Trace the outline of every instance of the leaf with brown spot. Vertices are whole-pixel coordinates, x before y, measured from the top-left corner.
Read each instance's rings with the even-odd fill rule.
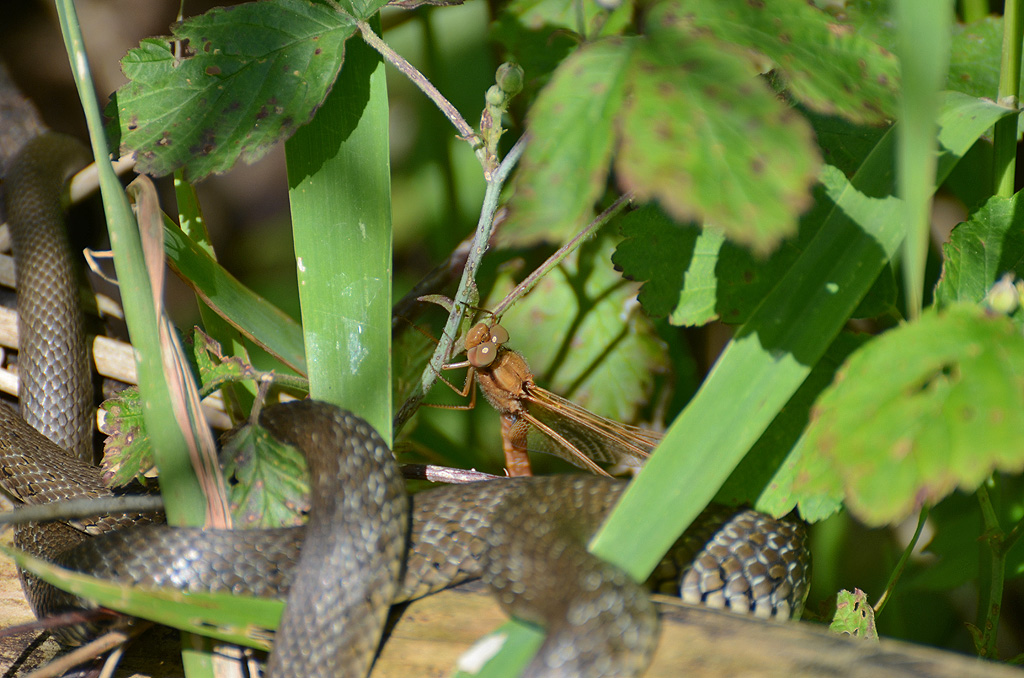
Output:
[[[836,612],[829,627],[831,632],[878,641],[878,635],[875,623],[874,611],[869,602],[866,594],[858,588],[851,592],[844,589],[837,594]]]
[[[751,73],[745,58],[715,40],[679,40],[675,33],[661,31],[633,52],[626,101],[619,126],[622,137],[615,166],[622,189],[634,191],[641,200],[655,200],[678,222],[708,223],[721,230],[729,240],[749,246],[762,255],[772,251],[782,239],[795,233],[800,214],[812,205],[811,190],[819,172],[820,161],[810,125],[800,116],[790,115],[785,105]]]
[[[248,163],[255,162],[275,144],[291,136],[297,127],[295,120],[308,121],[329,92],[342,65],[345,43],[356,31],[353,20],[327,6],[298,0],[248,3],[228,9],[218,8],[174,26],[174,39],[186,41],[191,51],[182,59],[175,59],[165,39],[146,39],[122,60],[122,68],[129,81],[113,97],[105,113],[113,119],[107,127],[112,139],[124,152],[137,151],[139,171],[160,176],[182,167],[192,181],[228,170],[241,158]]]
[[[140,478],[155,466],[149,437],[145,435],[141,401],[137,386],[131,386],[121,391],[116,398],[104,401],[99,407],[103,415],[100,429],[107,437],[104,442],[104,452],[101,466],[111,486],[118,487],[130,483],[133,479]]]
[[[658,10],[652,18],[685,34],[708,30],[720,40],[742,46],[768,58],[784,79],[789,93],[809,107],[824,113],[839,115],[861,124],[881,124],[895,116],[899,77],[899,67],[896,58],[849,25],[840,23],[833,17],[804,0],[773,0],[771,4],[752,3],[748,0],[719,0],[712,2],[697,0],[672,0],[662,6],[676,15],[690,15],[686,22],[666,20]]]
[[[958,488],[970,493],[995,471],[1019,472],[1024,466],[1024,337],[1008,317],[988,314],[976,305],[957,303],[942,312],[928,311],[917,321],[899,327],[871,341],[851,356],[834,384],[819,399],[805,437],[793,489],[807,497],[830,492],[837,486],[843,489],[846,507],[860,520],[871,527],[900,522],[917,511],[923,503],[934,504]]]
[[[593,205],[605,188],[610,160],[614,148],[616,117],[621,107],[628,76],[626,67],[637,40],[609,40],[586,46],[564,61],[530,110],[528,121],[530,142],[522,159],[514,196],[511,204],[510,223],[515,223],[515,229],[506,229],[505,234],[523,242],[548,236],[563,239],[578,231],[591,214]]]
[[[301,524],[301,514],[308,509],[309,490],[305,460],[296,449],[278,442],[259,426],[246,425],[236,432],[224,446],[222,453],[225,478],[230,485],[229,494],[234,522],[239,526],[270,528]]]

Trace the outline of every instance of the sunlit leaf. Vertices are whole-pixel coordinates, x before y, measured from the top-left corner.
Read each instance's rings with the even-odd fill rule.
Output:
[[[327,5],[295,0],[275,0],[215,9],[177,25],[172,33],[175,40],[187,41],[187,54],[179,60],[168,47],[168,40],[146,39],[122,60],[122,69],[130,81],[115,94],[106,113],[113,119],[108,130],[124,151],[137,151],[139,171],[160,176],[183,166],[192,180],[228,170],[240,158],[251,164],[266,154],[272,145],[292,135],[297,128],[310,120],[334,83],[345,54],[345,42],[356,30],[353,20]]]
[[[1024,466],[1024,339],[1010,318],[988,314],[976,305],[954,304],[943,312],[928,311],[917,321],[889,331],[856,352],[818,402],[807,435],[804,463],[797,471],[796,490],[812,493],[842,487],[848,509],[868,525],[878,525],[902,521],[926,503],[935,503],[957,488],[971,492],[995,470],[1018,471]]]

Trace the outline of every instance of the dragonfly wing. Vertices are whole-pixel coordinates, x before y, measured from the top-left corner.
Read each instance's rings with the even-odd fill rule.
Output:
[[[531,415],[545,426],[553,430],[556,435],[549,435],[536,425],[527,443],[531,449],[554,454],[584,468],[590,467],[576,459],[578,453],[597,463],[634,465],[645,460],[661,440],[662,436],[655,432],[624,424],[596,415],[573,403],[544,389],[533,386],[528,393],[528,408]],[[566,443],[573,449],[565,450]]]

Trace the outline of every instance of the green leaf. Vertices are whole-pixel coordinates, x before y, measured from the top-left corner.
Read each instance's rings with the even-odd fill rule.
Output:
[[[152,444],[144,422],[138,387],[133,386],[120,391],[117,396],[104,401],[100,406],[103,416],[100,430],[108,436],[104,442],[103,467],[112,484],[116,486],[127,484],[134,478],[143,480],[142,476],[154,467]],[[257,380],[261,374],[251,365],[236,357],[222,355],[221,347],[196,327],[191,341],[184,344],[189,365],[198,385],[199,397],[205,398],[225,384]]]
[[[753,73],[745,57],[728,45],[673,30],[660,30],[636,50],[629,65],[627,94],[619,126],[621,141],[615,165],[622,189],[634,191],[640,200],[655,200],[678,222],[706,222],[722,230],[729,240],[750,246],[762,255],[773,249],[781,239],[795,232],[799,214],[811,205],[810,189],[819,170],[820,161],[809,124],[777,98]]]
[[[206,397],[225,384],[256,380],[261,376],[254,367],[237,356],[225,356],[220,345],[197,327],[193,332],[191,344],[191,358],[200,377],[200,397]]]
[[[659,317],[670,313],[670,323],[685,326],[702,325],[714,319],[730,324],[741,324],[747,320],[816,234],[833,206],[823,187],[819,186],[814,189],[815,206],[801,217],[797,235],[784,241],[768,259],[758,258],[742,247],[727,241],[714,229],[677,225],[656,206],[647,205],[622,217],[620,224],[625,240],[620,244],[612,260],[628,279],[645,281],[638,298],[649,315]],[[895,303],[896,291],[892,270],[888,266],[852,315],[857,318],[877,316],[890,310]]]
[[[874,611],[863,591],[856,588],[854,592],[843,590],[838,593],[836,604],[837,609],[829,628],[831,632],[878,641],[878,634],[875,626]]]
[[[977,97],[995,97],[998,91],[1000,65],[1003,36],[1003,17],[991,16],[970,24],[954,24],[953,28],[948,77],[946,83],[949,88]]]
[[[221,454],[226,482],[230,482],[229,497],[232,507],[232,514],[237,526],[246,527],[272,528],[302,524],[302,512],[309,509],[309,489],[305,460],[297,450],[274,439],[262,427],[247,425],[236,432],[224,447]]]
[[[355,17],[362,20],[368,20],[372,17],[383,7],[388,4],[388,0],[339,0],[339,4],[348,11]]]
[[[852,176],[888,129],[878,126],[857,125],[841,117],[825,115],[814,111],[801,109],[813,128],[817,141],[825,162],[840,169],[846,176]]]
[[[806,437],[813,468],[801,468],[795,489],[815,493],[840,485],[845,493],[845,504],[860,521],[873,526],[899,522],[918,510],[923,503],[934,503],[958,488],[971,492],[995,470],[1018,471],[1024,467],[1024,456],[1020,444],[1024,431],[1024,338],[1009,318],[987,314],[975,305],[953,304],[943,313],[929,311],[918,320],[882,335],[854,354],[818,403]]]
[[[856,25],[844,25],[804,0],[774,0],[768,3],[745,0],[719,0],[715,2],[696,0],[676,0],[663,6],[668,10],[660,17],[695,34],[709,32],[723,41],[737,44],[764,55],[784,78],[786,90],[803,103],[819,112],[843,116],[854,122],[880,124],[894,117],[899,81],[899,65],[894,56],[859,33]]]
[[[945,83],[947,89],[980,98],[994,99],[997,95],[1002,56],[1004,27],[1002,16],[989,16],[968,24],[956,22],[952,25],[948,72]],[[847,0],[843,9],[847,25],[856,26],[858,34],[876,42],[892,52],[896,49],[896,24],[891,20],[889,3],[876,0]],[[1024,117],[1018,120],[1018,132],[1024,131]]]
[[[627,66],[636,40],[606,40],[583,47],[561,64],[530,110],[527,122],[531,138],[520,164],[516,189],[511,205],[516,239],[528,239],[543,235],[563,241],[578,231],[604,189],[615,138],[614,128],[627,84]]]
[[[718,254],[715,269],[717,280],[717,295],[716,310],[721,321],[731,324],[741,324],[747,321],[753,313],[810,243],[834,208],[834,203],[823,186],[817,185],[811,193],[813,206],[800,217],[797,233],[781,243],[769,257],[757,257],[747,250],[733,243],[725,243]]]
[[[528,240],[543,234],[561,240],[577,230],[604,189],[612,150],[618,146],[615,167],[622,189],[634,191],[640,200],[656,200],[677,222],[706,221],[721,229],[730,239],[766,252],[795,230],[798,216],[810,203],[809,188],[817,174],[819,161],[810,126],[757,78],[744,55],[725,44],[664,27],[646,39],[606,40],[584,46],[557,69],[550,83],[542,90],[527,122],[532,140],[525,154],[512,205],[516,239]]]
[[[936,301],[943,306],[959,301],[980,303],[994,283],[1006,272],[1024,272],[1024,215],[1021,208],[1022,194],[1018,193],[1010,198],[994,196],[966,222],[960,224],[953,230],[949,242],[943,244],[943,272],[935,291]]]
[[[104,401],[99,408],[102,414],[100,429],[106,436],[102,464],[105,476],[110,478],[110,483],[114,486],[122,486],[150,471],[155,464],[151,442],[145,431],[141,400],[137,386],[131,386],[121,391],[117,397]]]
[[[189,52],[184,59],[176,59],[164,40],[146,39],[122,60],[122,69],[130,81],[115,94],[106,112],[113,120],[107,131],[124,151],[138,151],[138,171],[159,176],[183,167],[192,181],[228,170],[240,157],[250,164],[260,158],[276,143],[292,135],[299,126],[309,121],[331,88],[344,58],[345,42],[356,31],[354,20],[325,5],[299,0],[277,0],[273,2],[253,2],[229,8],[217,8],[175,26],[172,38],[188,42]]]
[[[715,231],[679,225],[669,217],[656,204],[648,204],[622,216],[618,221],[620,230],[625,239],[618,246],[612,258],[615,267],[621,270],[624,278],[644,282],[637,297],[648,315],[657,318],[672,314],[674,324],[689,325],[702,325],[716,318],[716,288],[715,267],[718,252],[725,239]]]
[[[545,29],[547,33],[559,31],[591,36],[602,30],[607,34],[609,13],[599,2],[578,3],[574,0],[514,0],[505,7],[503,15],[517,20],[523,26],[533,30]],[[615,23],[620,29],[623,23],[622,18],[629,18],[634,2],[626,1],[617,6],[615,15],[621,19]]]

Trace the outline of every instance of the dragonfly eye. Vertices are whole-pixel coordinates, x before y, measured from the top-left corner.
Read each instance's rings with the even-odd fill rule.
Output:
[[[506,343],[509,339],[509,333],[505,328],[499,325],[495,325],[490,328],[490,341],[496,345],[501,345]]]
[[[487,340],[489,336],[490,330],[485,323],[477,323],[466,333],[465,344],[467,348],[472,348],[478,346]]]
[[[487,367],[493,363],[497,355],[497,346],[493,343],[488,341],[473,347],[467,350],[467,359],[471,365],[478,368]]]

